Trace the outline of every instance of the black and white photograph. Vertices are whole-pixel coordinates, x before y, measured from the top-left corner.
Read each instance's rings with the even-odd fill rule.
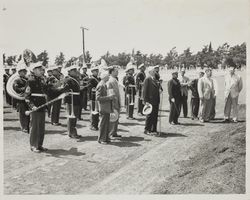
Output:
[[[249,142],[246,136],[248,119],[247,104],[249,72],[247,50],[250,22],[250,0],[97,0],[0,0],[1,70],[1,87],[2,91],[0,99],[1,113],[1,169],[2,175],[1,196],[5,199],[16,199],[22,197],[29,199],[44,197],[52,199],[58,195],[62,198],[68,199],[78,196],[82,198],[93,195],[98,198],[119,198],[129,194],[127,198],[192,199],[214,199],[249,199]]]

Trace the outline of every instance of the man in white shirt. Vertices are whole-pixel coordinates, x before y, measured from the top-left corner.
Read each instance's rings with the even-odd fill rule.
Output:
[[[212,77],[212,69],[210,68],[206,68],[205,72],[205,76],[199,79],[198,84],[198,91],[200,99],[200,102],[201,112],[200,120],[203,124],[205,122],[209,122],[211,114],[214,99],[216,98],[218,91],[217,82]]]
[[[238,114],[238,100],[239,94],[241,91],[243,87],[243,85],[241,77],[235,73],[236,64],[234,62],[232,58],[230,58],[226,60],[227,69],[227,73],[225,77],[225,98],[224,117],[224,122],[230,122],[230,117],[231,111],[232,109],[232,114],[233,122],[237,122]]]
[[[184,66],[181,70],[181,75],[179,79],[181,87],[181,95],[180,108],[183,107],[183,112],[184,118],[186,118],[188,113],[188,107],[187,103],[188,95],[188,89],[190,82],[189,78],[185,76],[185,71],[186,73]],[[181,110],[180,111],[181,113]]]

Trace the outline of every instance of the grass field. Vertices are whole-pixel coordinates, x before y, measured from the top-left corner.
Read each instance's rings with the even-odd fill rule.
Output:
[[[46,131],[44,146],[49,148],[49,152],[38,154],[32,153],[29,149],[29,135],[21,132],[16,111],[12,111],[10,107],[4,105],[4,194],[190,194],[218,194],[245,193],[245,166],[246,146],[245,142],[246,128],[246,75],[244,71],[238,73],[242,75],[244,87],[239,99],[239,124],[221,124],[224,108],[223,73],[219,71],[214,73],[219,85],[219,93],[216,104],[216,119],[210,123],[202,124],[198,121],[194,121],[189,118],[180,118],[181,125],[173,126],[168,123],[169,107],[167,89],[167,81],[170,77],[171,72],[161,71],[164,92],[162,110],[160,114],[162,133],[160,137],[156,137],[143,134],[145,117],[140,117],[135,114],[136,120],[127,120],[124,110],[121,115],[119,127],[119,132],[123,137],[119,140],[113,140],[110,145],[101,145],[97,143],[98,132],[89,130],[89,112],[82,113],[84,120],[77,123],[78,133],[83,136],[80,140],[68,139],[66,128],[66,114],[63,108],[60,121],[63,126],[55,127],[49,123],[50,118],[46,118]],[[195,77],[196,73],[189,71],[186,76]]]

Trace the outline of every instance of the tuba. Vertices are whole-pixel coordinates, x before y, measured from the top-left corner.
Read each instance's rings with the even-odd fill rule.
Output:
[[[25,94],[23,93],[17,93],[13,88],[15,80],[16,80],[20,77],[19,76],[18,72],[15,72],[8,80],[8,81],[6,85],[6,90],[11,97],[20,100],[24,100],[25,98]],[[28,71],[28,67],[32,62],[36,62],[36,57],[34,53],[30,50],[29,49],[25,49],[23,52],[22,58],[23,58],[20,62],[24,62],[26,65]]]
[[[19,100],[24,100],[25,98],[24,93],[18,93],[14,90],[13,85],[14,87],[14,83],[19,77],[19,75],[17,71],[16,73],[15,73],[9,78],[7,83],[6,86],[6,90],[11,97]]]

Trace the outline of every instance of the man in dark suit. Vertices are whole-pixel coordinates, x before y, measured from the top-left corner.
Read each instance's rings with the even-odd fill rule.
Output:
[[[181,87],[180,83],[178,79],[178,71],[174,71],[172,74],[172,78],[168,83],[168,89],[169,97],[170,107],[169,122],[170,124],[175,125],[179,124],[178,120],[180,112],[180,108],[181,92]]]
[[[144,80],[143,89],[143,98],[145,105],[150,104],[152,105],[152,112],[148,115],[146,117],[145,129],[144,133],[147,134],[151,133],[156,134],[157,134],[157,122],[158,114],[160,99],[160,86],[156,79],[155,74],[156,74],[155,67],[151,66],[153,67],[149,67],[149,76]]]
[[[143,115],[142,112],[144,106],[143,103],[142,92],[144,79],[146,78],[145,72],[145,68],[144,64],[142,64],[137,68],[141,70],[140,71],[137,75],[136,78],[136,85],[138,93],[138,115]]]
[[[96,100],[98,101],[100,108],[100,118],[101,116],[100,125],[100,133],[98,138],[98,142],[102,144],[106,144],[110,142],[109,132],[110,118],[110,114],[112,111],[111,107],[113,99],[115,98],[114,94],[110,95],[108,95],[106,83],[109,79],[109,72],[107,71],[102,71],[100,76],[101,80],[98,84],[96,90]]]

